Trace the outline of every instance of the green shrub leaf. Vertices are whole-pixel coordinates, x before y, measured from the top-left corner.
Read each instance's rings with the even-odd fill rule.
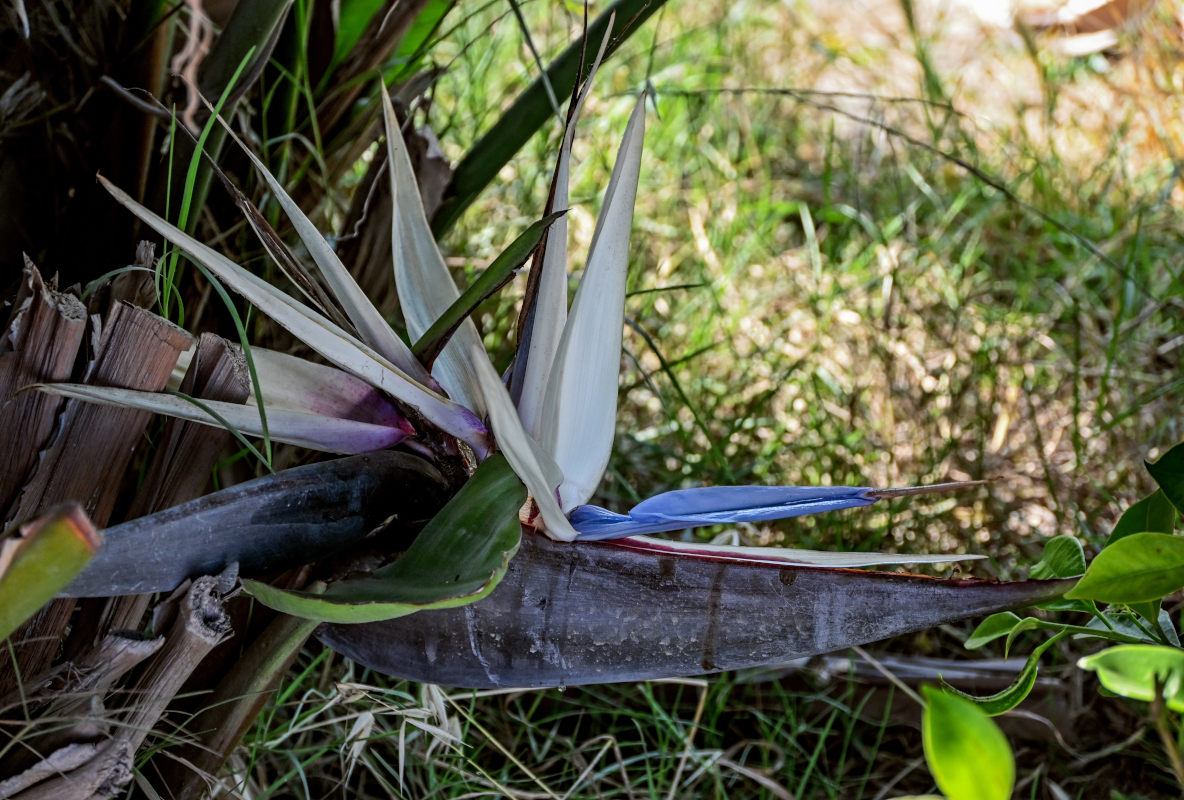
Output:
[[[1100,552],[1079,582],[1064,596],[1070,599],[1085,599],[1099,602],[1128,604],[1146,602],[1161,598],[1184,586],[1184,538],[1162,533],[1143,532],[1126,536]]]
[[[431,520],[404,555],[395,562],[366,576],[346,579],[331,585],[324,593],[285,591],[257,581],[243,580],[246,590],[266,605],[281,612],[322,621],[351,623],[380,621],[431,608],[449,608],[474,602],[489,594],[499,582],[519,544],[521,532],[518,513],[525,500],[525,491],[503,456],[496,455],[486,460],[458,494]]]
[[[977,649],[996,639],[1007,635],[1021,622],[1021,618],[1012,612],[1008,611],[994,614],[986,618],[971,634],[963,645],[969,650]]]
[[[1049,579],[1075,577],[1083,574],[1086,570],[1086,560],[1081,543],[1074,536],[1064,535],[1052,538],[1045,545],[1041,560],[1031,569],[1030,577],[1034,579]]]
[[[1174,446],[1166,453],[1153,463],[1146,463],[1146,467],[1177,512],[1184,513],[1184,441]]]
[[[929,767],[938,786],[949,800],[1006,800],[1011,797],[1015,774],[1014,759],[1006,738],[994,722],[972,702],[929,686],[923,686],[922,691],[927,702],[922,721],[923,747]]]
[[[1105,545],[1109,547],[1117,541],[1133,534],[1143,532],[1151,532],[1170,533],[1174,530],[1176,518],[1176,510],[1162,490],[1158,490],[1131,506],[1120,518]]]
[[[1184,651],[1175,648],[1157,645],[1130,644],[1117,646],[1080,659],[1077,665],[1082,669],[1096,672],[1103,687],[1115,694],[1132,699],[1150,702],[1155,698],[1157,684],[1161,687],[1161,691],[1168,708],[1184,713]]]
[[[1026,661],[1024,666],[1013,683],[1002,691],[988,696],[977,697],[956,689],[942,681],[943,689],[972,702],[979,708],[990,716],[994,716],[1005,713],[1016,707],[1027,697],[1034,685],[1038,674],[1039,661],[1044,652],[1056,642],[1070,634],[1066,631],[1062,631],[1034,649]]]

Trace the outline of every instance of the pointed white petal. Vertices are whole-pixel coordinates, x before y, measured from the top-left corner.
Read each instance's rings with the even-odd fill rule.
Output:
[[[414,340],[423,335],[460,295],[430,230],[414,173],[389,97],[384,87],[382,91],[388,157],[394,208],[392,220],[392,247],[396,288],[410,337]],[[476,327],[471,320],[465,320],[455,332],[433,365],[432,373],[453,399],[472,409],[481,417],[486,413],[475,373],[463,353],[474,345],[482,347]]]
[[[630,233],[641,162],[646,94],[642,94],[631,116],[619,152],[590,249],[588,262],[569,315],[552,368],[543,410],[542,444],[552,454],[566,479],[559,492],[563,509],[567,510],[586,501],[594,492],[608,463],[614,436]]]
[[[293,225],[330,289],[363,341],[408,375],[421,383],[426,383],[427,372],[367,297],[326,240],[265,166],[224,121],[220,120],[224,128],[248,157],[262,176]]]
[[[835,567],[849,568],[888,565],[932,563],[945,563],[985,558],[981,555],[920,555],[819,551],[772,547],[755,547],[684,543],[642,536],[635,536],[608,541],[603,544],[639,551],[666,553],[707,559],[715,561],[732,561],[766,563],[777,563],[796,566]]]
[[[480,421],[472,412],[423,387],[375,351],[320,315],[229,260],[141,205],[99,175],[100,181],[116,200],[286,329],[332,363],[390,395],[418,409],[426,419],[450,434],[467,442],[479,452],[485,452],[488,446],[487,433]]]
[[[458,394],[474,409],[483,409],[488,415],[497,444],[538,505],[546,532],[553,538],[570,541],[577,535],[557,503],[554,467],[538,456],[536,442],[525,432],[505,386],[489,360],[474,324],[468,319],[457,330],[437,360],[433,373],[454,397]],[[407,152],[386,89],[382,89],[395,210],[392,232],[397,289],[411,335],[418,338],[460,295],[442,259],[426,219]]]
[[[206,400],[197,401],[218,416],[213,416],[197,404],[179,396],[119,388],[72,384],[41,384],[33,387],[50,394],[101,404],[159,413],[219,428],[228,426],[244,435],[262,436],[262,428],[257,406]],[[402,428],[280,408],[265,407],[269,434],[272,440],[332,453],[353,454],[385,449],[405,439],[409,434]]]
[[[568,283],[567,260],[568,222],[565,214],[557,220],[549,230],[541,259],[538,288],[533,308],[527,350],[519,356],[527,359],[518,404],[519,415],[527,432],[537,439],[541,438],[541,420],[546,388],[567,317]],[[576,98],[562,141],[554,180],[555,190],[552,211],[567,210],[569,202],[569,178],[571,153],[580,113],[588,96],[612,31],[611,20],[585,83]]]

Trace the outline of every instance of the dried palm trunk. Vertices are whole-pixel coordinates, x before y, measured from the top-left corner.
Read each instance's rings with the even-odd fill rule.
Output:
[[[10,522],[30,518],[51,505],[70,500],[78,502],[98,527],[108,524],[127,468],[152,416],[145,412],[67,401],[46,448],[41,453],[34,472],[7,510],[6,519]],[[84,371],[83,382],[154,391],[163,389],[181,353],[190,346],[193,337],[162,318],[125,303],[117,303],[103,324],[94,326],[95,355]],[[76,601],[59,600],[48,605],[12,636],[12,656],[0,664],[0,696],[16,689],[21,678],[35,676],[52,666]]]
[[[134,519],[194,499],[203,493],[214,465],[232,440],[231,434],[214,427],[173,419],[165,423],[152,460],[125,516]],[[202,334],[179,391],[194,397],[231,402],[243,402],[249,394],[249,381],[243,356],[222,338],[211,334]],[[81,617],[67,646],[67,655],[73,655],[95,645],[110,631],[124,629],[138,630],[152,595],[133,595],[125,597],[85,601]]]
[[[61,381],[70,379],[85,331],[87,310],[78,299],[46,285],[35,267],[27,260],[19,292],[0,342],[0,418],[5,421],[0,427],[0,451],[5,454],[6,464],[0,475],[0,517],[11,516],[5,513],[36,464],[38,455],[52,431],[62,400],[39,392],[17,392],[31,383]]]

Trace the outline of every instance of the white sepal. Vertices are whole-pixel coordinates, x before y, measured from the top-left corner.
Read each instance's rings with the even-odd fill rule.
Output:
[[[289,218],[333,295],[357,330],[361,339],[408,375],[422,383],[427,383],[427,372],[365,294],[320,232],[285,191],[282,185],[223,120],[223,126],[252,162]]]
[[[471,411],[431,391],[412,379],[375,351],[321,315],[231,261],[141,205],[99,175],[100,181],[116,200],[295,336],[332,363],[415,408],[428,420],[450,434],[468,443],[481,454],[488,450],[488,435],[481,422]]]
[[[560,489],[561,506],[566,511],[585,502],[593,494],[609,461],[614,437],[630,236],[642,154],[646,93],[642,94],[632,113],[617,158],[591,244],[587,265],[576,294],[553,364],[543,406],[541,440],[545,449],[552,455],[566,478]]]
[[[525,431],[502,380],[492,366],[472,320],[464,320],[438,358],[433,373],[448,392],[487,414],[498,446],[539,507],[544,529],[552,538],[569,541],[577,536],[557,502],[553,471],[536,452],[537,445]],[[418,337],[460,296],[431,233],[416,186],[414,175],[386,89],[382,91],[387,127],[387,139],[395,207],[392,233],[396,284],[411,336]]]
[[[566,214],[554,221],[548,232],[540,263],[537,292],[532,309],[528,345],[524,353],[525,363],[518,404],[519,415],[527,432],[537,439],[541,438],[541,421],[546,389],[567,318],[568,288],[567,253],[568,223]],[[587,78],[574,102],[562,140],[554,180],[554,195],[551,211],[560,211],[568,209],[571,153],[579,117],[590,91],[613,29],[611,20]]]

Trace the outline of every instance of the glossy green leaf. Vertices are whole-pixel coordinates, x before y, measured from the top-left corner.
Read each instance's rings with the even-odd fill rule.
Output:
[[[1146,467],[1161,489],[1166,497],[1175,508],[1177,512],[1184,513],[1184,442],[1180,442],[1170,449],[1154,463],[1147,462]]]
[[[504,457],[496,455],[486,460],[458,494],[431,520],[399,560],[366,576],[341,580],[322,593],[285,591],[257,581],[243,581],[247,591],[266,605],[281,612],[321,621],[347,623],[376,622],[431,608],[447,608],[471,603],[489,594],[499,582],[518,546],[522,529],[517,515],[526,498],[524,489]]]
[[[1067,600],[1063,598],[1059,598],[1045,603],[1039,604],[1037,608],[1050,611],[1070,611],[1080,613],[1092,613],[1092,606],[1088,602],[1081,600]]]
[[[0,537],[0,639],[6,638],[61,590],[67,586],[93,556],[101,544],[101,537],[80,507],[75,505],[57,509]]]
[[[1015,681],[1011,685],[999,692],[988,696],[978,697],[962,692],[942,682],[946,690],[972,702],[989,716],[996,716],[1011,710],[1020,704],[1030,693],[1038,676],[1039,659],[1053,644],[1069,635],[1068,631],[1061,631],[1033,650]]]
[[[1130,604],[1131,610],[1139,615],[1147,626],[1151,629],[1154,639],[1160,643],[1179,647],[1181,643],[1170,614],[1167,610],[1162,608],[1162,599],[1158,599],[1148,602]]]
[[[546,216],[531,225],[502,251],[495,259],[477,278],[435,321],[414,344],[411,352],[425,364],[430,365],[462,322],[469,318],[479,305],[512,280],[516,270],[529,258],[550,226],[567,212],[563,210]]]
[[[1136,533],[1147,532],[1172,533],[1175,527],[1177,511],[1162,490],[1157,491],[1132,505],[1120,518],[1106,543],[1106,548],[1119,540]]]
[[[1009,654],[1012,646],[1016,638],[1021,634],[1027,631],[1039,629],[1046,623],[1034,617],[1027,617],[1022,619],[1008,632],[1005,644],[1005,655]]]
[[[1034,579],[1050,579],[1075,577],[1083,574],[1086,569],[1086,560],[1081,543],[1074,536],[1064,535],[1052,538],[1045,545],[1041,560],[1031,569],[1030,577]]]
[[[931,772],[939,788],[949,800],[1006,800],[1011,797],[1015,779],[1015,764],[1010,746],[997,725],[972,702],[929,686],[922,686],[926,704],[922,720],[922,731],[924,751]]]
[[[1083,599],[1109,603],[1135,603],[1151,601],[1163,597],[1184,586],[1184,538],[1162,533],[1147,532],[1132,534],[1103,549],[1095,558],[1080,581],[1065,596],[1070,599]]]
[[[1008,611],[991,615],[978,625],[965,642],[963,646],[970,650],[977,649],[996,639],[1007,635],[1021,622],[1021,618],[1012,612]]]
[[[1154,643],[1154,638],[1148,634],[1148,626],[1126,607],[1122,605],[1115,605],[1100,611],[1095,603],[1093,604],[1092,618],[1087,621],[1085,625],[1086,630],[1095,632],[1099,635],[1116,634],[1131,638],[1130,643]]]
[[[1117,646],[1080,659],[1077,665],[1082,669],[1096,672],[1103,687],[1118,695],[1132,699],[1150,702],[1155,698],[1157,683],[1168,707],[1179,712],[1184,712],[1184,651],[1177,648],[1146,644],[1130,644]]]

